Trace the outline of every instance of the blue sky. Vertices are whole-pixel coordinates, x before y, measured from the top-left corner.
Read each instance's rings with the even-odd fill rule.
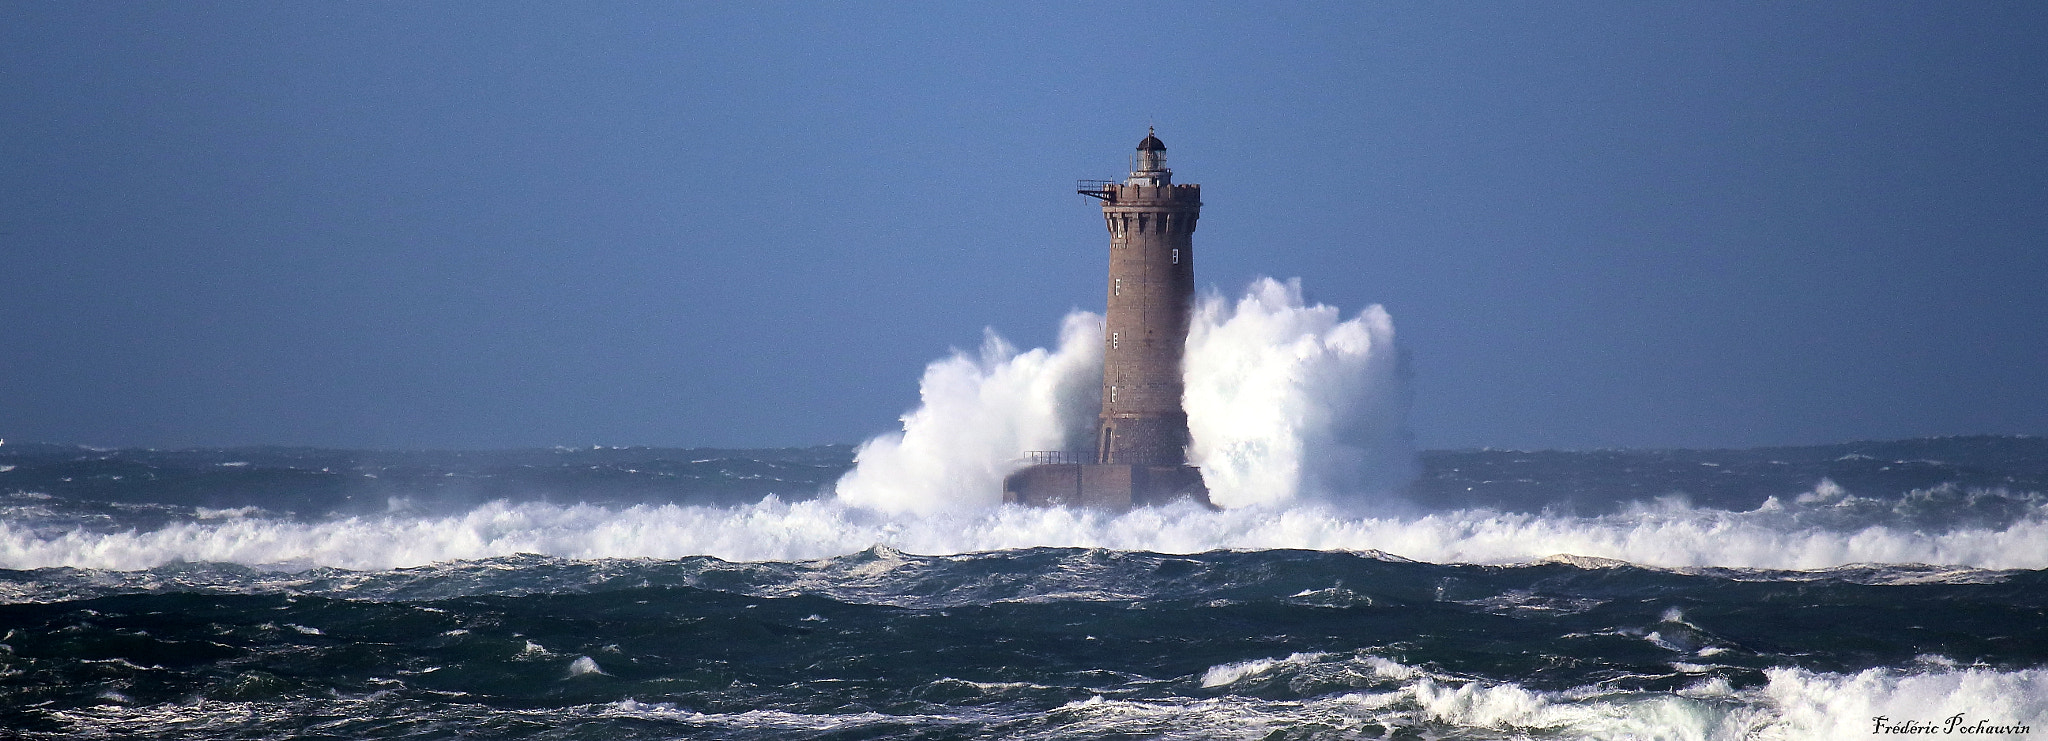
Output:
[[[2048,432],[2048,6],[2027,3],[1059,4],[22,3],[0,4],[0,438],[112,445],[297,444],[358,447],[497,447],[566,444],[756,446],[851,442],[888,429],[914,404],[921,366],[993,327],[1023,346],[1049,343],[1065,311],[1100,308],[1107,236],[1074,179],[1116,177],[1149,123],[1167,143],[1178,181],[1204,184],[1198,280],[1231,293],[1258,275],[1301,278],[1312,297],[1352,312],[1377,302],[1392,312],[1413,371],[1413,428],[1423,447],[1749,446],[1948,434]]]

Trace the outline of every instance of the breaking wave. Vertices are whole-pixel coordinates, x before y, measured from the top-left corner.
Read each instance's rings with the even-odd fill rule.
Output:
[[[839,498],[849,504],[886,512],[932,513],[992,507],[1001,503],[1002,478],[1019,468],[1022,451],[1082,448],[1098,406],[1102,356],[1100,316],[1076,310],[1064,318],[1057,349],[1020,352],[990,328],[976,357],[960,351],[927,367],[920,382],[922,405],[902,418],[903,430],[872,438],[856,449],[856,466],[835,485]]]
[[[1291,702],[1259,702],[1232,695],[1222,710],[1254,724],[1279,726],[1312,717],[1341,726],[1370,723],[1387,728],[1437,728],[1485,738],[1813,739],[1869,736],[1876,718],[1940,727],[1960,713],[1959,726],[2048,728],[2048,671],[2033,669],[2005,671],[1947,666],[1936,656],[1915,668],[1879,668],[1846,674],[1786,667],[1765,670],[1765,685],[1737,690],[1721,679],[1704,678],[1675,692],[1626,691],[1590,686],[1558,691],[1534,690],[1514,682],[1492,681],[1433,671],[1362,653],[1345,655],[1296,654],[1283,659],[1261,659],[1212,667],[1203,677],[1204,687],[1221,687],[1254,696],[1331,687],[1354,687],[1354,691]],[[1122,708],[1100,708],[1101,714],[1140,714],[1167,720],[1198,708],[1166,703],[1119,703]]]
[[[1213,502],[1226,508],[1361,496],[1394,488],[1414,474],[1413,453],[1405,432],[1405,403],[1391,317],[1377,304],[1346,321],[1337,308],[1304,301],[1299,281],[1259,278],[1234,303],[1213,292],[1200,298],[1193,314],[1184,364],[1185,402],[1191,436],[1190,461],[1201,468]],[[845,503],[889,513],[983,510],[1000,503],[1002,477],[1021,468],[1023,451],[1089,449],[1100,402],[1102,332],[1099,315],[1076,311],[1065,317],[1056,348],[1020,352],[990,328],[977,355],[960,351],[928,365],[920,382],[921,405],[901,418],[903,429],[869,439],[857,449],[855,467],[836,484],[836,494]]]
[[[854,553],[878,544],[913,553],[941,555],[1044,546],[1187,553],[1224,549],[1372,550],[1429,562],[1521,563],[1565,553],[1657,567],[1720,567],[1801,570],[1870,563],[1953,565],[1989,569],[2048,569],[2048,505],[2038,505],[2008,522],[1931,532],[1900,523],[1838,528],[1811,525],[1800,508],[1825,506],[1825,496],[1786,504],[1774,499],[1752,511],[1735,512],[1666,501],[1604,516],[1511,513],[1480,509],[1397,517],[1360,516],[1315,504],[1213,511],[1186,504],[1117,514],[1091,510],[1005,506],[969,512],[892,516],[832,499],[792,502],[770,497],[754,504],[730,507],[674,505],[613,506],[494,502],[446,516],[391,514],[308,522],[264,516],[232,516],[187,520],[144,531],[39,530],[23,523],[0,522],[0,567],[19,569],[62,566],[124,570],[149,568],[177,561],[380,569],[529,553],[571,558],[671,558],[706,555],[734,561],[806,560]]]
[[[1305,654],[1212,667],[1202,678],[1201,697],[1139,697],[1104,692],[1041,710],[1017,699],[1059,693],[1061,688],[1025,683],[983,683],[947,678],[926,686],[988,699],[976,708],[945,707],[926,713],[810,712],[760,708],[702,710],[672,702],[621,700],[548,708],[494,711],[474,701],[437,708],[410,707],[380,694],[301,698],[281,708],[231,699],[192,703],[164,703],[132,707],[124,696],[60,714],[78,730],[135,732],[161,726],[226,738],[245,732],[251,719],[276,724],[298,717],[404,716],[414,725],[437,729],[474,727],[506,712],[535,727],[558,727],[613,720],[655,723],[671,733],[841,735],[876,737],[939,730],[1027,739],[1126,736],[1169,738],[1267,738],[1288,737],[1520,739],[1557,738],[1747,740],[1841,739],[1871,736],[1874,720],[1940,729],[1952,721],[1960,732],[2002,737],[2024,736],[2048,727],[2048,671],[1942,667],[1937,658],[1925,666],[1839,673],[1790,668],[1770,668],[1762,685],[1736,689],[1720,678],[1704,678],[1672,691],[1618,689],[1596,684],[1549,691],[1407,665],[1363,651],[1338,654]],[[578,657],[569,670],[575,676],[603,676],[589,657]]]
[[[1997,737],[2024,735],[2048,726],[2048,672],[1960,670],[1914,673],[1874,670],[1849,675],[1773,669],[1766,687],[1737,691],[1709,682],[1675,692],[1612,691],[1593,686],[1561,692],[1533,691],[1516,684],[1440,677],[1385,661],[1387,668],[1354,667],[1361,690],[1301,699],[1270,699],[1236,694],[1200,699],[1107,699],[1098,695],[1046,711],[1022,712],[1000,705],[951,715],[888,715],[872,712],[814,714],[774,710],[702,712],[667,702],[618,701],[558,709],[516,712],[526,722],[547,728],[621,719],[722,736],[741,731],[882,736],[911,729],[1001,729],[1006,737],[1034,739],[1140,735],[1169,738],[1275,738],[1303,728],[1347,731],[1375,739],[1405,728],[1412,736],[1498,739],[1573,738],[1740,740],[1838,739],[1870,736],[1874,716],[1939,728],[1950,716],[2010,731]],[[261,707],[250,703],[213,701],[206,706],[167,704],[132,708],[113,702],[64,714],[83,728],[134,729],[169,726],[189,730],[237,730]],[[306,702],[305,714],[335,716],[390,714],[394,708],[353,698]],[[416,722],[431,726],[470,727],[491,717],[479,706],[459,706]]]
[[[1192,440],[1189,459],[1201,469],[1213,502],[1225,508],[1277,504],[1304,499],[1328,501],[1377,494],[1399,486],[1414,475],[1414,454],[1405,429],[1406,400],[1399,373],[1392,319],[1379,304],[1346,321],[1336,307],[1305,303],[1298,278],[1284,282],[1261,277],[1234,303],[1213,292],[1201,297],[1191,323],[1185,362],[1185,403]]]

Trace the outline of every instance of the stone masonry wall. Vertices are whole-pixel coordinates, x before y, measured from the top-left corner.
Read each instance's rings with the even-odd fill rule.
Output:
[[[1176,465],[1184,463],[1188,434],[1182,399],[1181,363],[1194,293],[1192,235],[1199,217],[1200,185],[1151,186],[1123,184],[1110,186],[1113,197],[1102,204],[1111,240],[1107,316],[1104,330],[1104,374],[1097,448],[1098,462],[1150,465]]]

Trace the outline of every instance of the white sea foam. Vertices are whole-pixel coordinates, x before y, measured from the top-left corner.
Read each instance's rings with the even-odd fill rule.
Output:
[[[1372,723],[1387,727],[1429,727],[1462,734],[1480,730],[1485,738],[1616,738],[1725,740],[1748,739],[1837,739],[1872,735],[1875,718],[1940,728],[1960,714],[1957,733],[1970,735],[1963,727],[2028,727],[2030,734],[2048,727],[2048,669],[2001,671],[1977,668],[1873,669],[1850,675],[1783,668],[1767,670],[1767,685],[1738,691],[1719,678],[1676,692],[1617,691],[1592,686],[1557,692],[1533,690],[1515,683],[1478,680],[1435,673],[1371,655],[1296,654],[1283,659],[1257,659],[1211,667],[1202,677],[1204,687],[1224,687],[1254,676],[1296,674],[1349,683],[1361,691],[1270,705],[1230,695],[1207,703],[1088,703],[1108,718],[1162,720],[1195,710],[1227,708],[1266,728],[1310,718],[1342,726]]]
[[[1026,451],[1078,448],[1098,405],[1102,355],[1100,317],[1086,312],[1072,312],[1063,320],[1058,350],[1035,349],[1021,353],[992,330],[986,331],[978,357],[959,352],[928,365],[920,382],[922,405],[902,418],[903,430],[869,439],[856,450],[856,467],[836,483],[837,496],[847,503],[886,512],[928,513],[992,507],[1000,503],[1002,478],[1021,467],[1020,456]]]
[[[1346,321],[1337,308],[1304,302],[1299,282],[1260,278],[1234,303],[1213,292],[1200,298],[1192,317],[1184,364],[1185,402],[1191,436],[1190,460],[1200,467],[1214,503],[1229,508],[1371,492],[1404,482],[1415,466],[1404,428],[1405,403],[1390,316],[1377,304]],[[1025,450],[1090,450],[1100,400],[1102,337],[1099,315],[1077,311],[1064,318],[1057,349],[1020,351],[988,329],[978,356],[960,352],[928,365],[920,383],[920,407],[902,417],[903,429],[868,440],[857,450],[856,465],[834,488],[842,501],[877,511],[926,513],[986,509],[1000,504],[1002,477],[1021,468]]]
[[[1114,514],[1090,510],[1005,506],[970,512],[889,515],[827,499],[788,503],[772,497],[757,503],[733,507],[653,505],[623,507],[494,502],[442,517],[399,513],[310,522],[263,516],[178,522],[150,531],[51,531],[0,520],[0,568],[74,567],[125,570],[149,568],[180,560],[379,569],[531,553],[573,558],[713,556],[738,561],[807,560],[854,553],[878,544],[912,553],[937,555],[1043,546],[1190,553],[1219,549],[1373,550],[1430,562],[1522,563],[1568,553],[1653,566],[1817,569],[1856,564],[1944,564],[1987,569],[2048,568],[2048,511],[2038,511],[2002,527],[1931,532],[1881,526],[1842,531],[1795,525],[1777,509],[1735,512],[1679,505],[1593,518],[1471,510],[1402,517],[1359,516],[1315,505],[1210,511],[1186,504]]]
[[[1234,303],[1213,292],[1199,300],[1191,325],[1185,361],[1185,402],[1192,439],[1191,462],[1201,467],[1212,501],[1223,508],[1279,504],[1303,498],[1331,499],[1339,495],[1355,496],[1400,484],[1412,474],[1414,458],[1405,430],[1405,407],[1391,317],[1377,304],[1346,321],[1336,307],[1304,302],[1299,279],[1283,282],[1261,277]]]
[[[1204,674],[1200,682],[1203,687],[1217,687],[1229,685],[1247,677],[1260,675],[1285,665],[1302,665],[1319,660],[1329,655],[1321,652],[1295,653],[1284,659],[1257,659],[1249,661],[1237,662],[1210,667]]]
[[[1033,739],[1139,736],[1162,738],[1268,738],[1313,730],[1319,736],[1523,739],[1550,738],[1653,739],[1676,741],[1800,741],[1874,737],[1873,719],[1941,728],[1953,716],[1962,727],[2026,727],[2025,733],[1939,735],[2027,739],[2048,730],[2048,670],[1932,667],[1875,669],[1849,674],[1783,668],[1766,670],[1766,684],[1737,690],[1718,677],[1674,692],[1616,690],[1600,684],[1546,692],[1517,684],[1449,675],[1369,655],[1321,654],[1243,661],[1275,677],[1239,676],[1236,681],[1314,676],[1325,691],[1294,699],[1268,699],[1270,687],[1207,685],[1199,698],[1111,699],[1098,694],[1048,711],[993,705],[948,707],[941,712],[899,716],[871,712],[807,714],[773,709],[707,714],[665,702],[620,701],[555,709],[503,709],[464,703],[419,721],[445,727],[475,727],[483,720],[512,716],[544,726],[566,726],[598,718],[641,718],[698,726],[806,733],[829,731],[876,733],[907,728],[961,727],[966,734]],[[188,733],[217,728],[245,731],[254,723],[287,728],[309,716],[345,717],[386,715],[391,709],[370,697],[312,697],[286,704],[209,700],[203,703],[171,702],[142,706],[119,694],[102,694],[107,703],[53,711],[50,716],[81,736],[130,735],[145,729],[172,727]],[[592,676],[599,668],[587,657],[577,657],[568,677]]]
[[[1960,727],[2028,725],[2031,734],[2048,732],[2048,669],[2001,671],[1974,668],[1921,671],[1898,669],[1872,669],[1851,675],[1811,672],[1794,668],[1767,669],[1768,685],[1761,691],[1767,704],[1776,710],[1774,727],[1785,732],[1758,734],[1759,738],[1842,738],[1872,736],[1876,730],[1875,719],[1884,716],[1891,725],[1941,726],[1950,718],[1961,713]],[[1956,734],[1970,734],[1958,726]]]
[[[213,509],[202,506],[195,508],[195,516],[201,519],[215,519],[247,517],[261,510],[258,506],[247,506],[232,508]]]

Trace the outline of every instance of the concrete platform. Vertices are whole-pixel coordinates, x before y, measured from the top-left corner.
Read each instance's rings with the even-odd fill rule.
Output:
[[[1125,512],[1133,507],[1161,505],[1184,498],[1213,509],[1198,468],[1190,466],[1157,466],[1114,464],[1041,464],[1028,467],[1006,477],[1004,484],[1004,502],[1031,506],[1055,506],[1086,507]]]

